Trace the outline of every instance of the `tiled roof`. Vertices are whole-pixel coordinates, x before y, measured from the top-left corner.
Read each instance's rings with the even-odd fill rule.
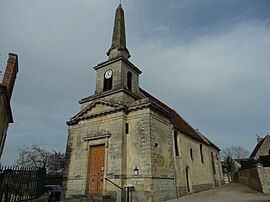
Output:
[[[151,95],[142,89],[140,88],[141,93],[142,93],[148,98],[156,105],[165,111],[169,114],[171,118],[171,122],[174,126],[176,128],[181,132],[188,135],[201,142],[205,143],[214,147],[218,149],[219,151],[219,148],[211,142],[200,133],[196,130],[183,118],[174,110],[169,107],[165,104],[160,101],[156,98]]]

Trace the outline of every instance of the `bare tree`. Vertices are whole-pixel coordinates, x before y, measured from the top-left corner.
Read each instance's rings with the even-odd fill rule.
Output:
[[[65,154],[63,153],[54,151],[52,155],[50,157],[49,162],[47,168],[49,174],[56,175],[63,174],[65,165]]]
[[[18,158],[15,162],[15,163],[17,166],[21,166],[38,169],[41,168],[46,168],[48,162],[51,155],[51,153],[41,146],[36,144],[34,144],[30,146],[25,145],[18,149]]]
[[[228,174],[229,180],[230,181],[232,180],[233,174],[233,173],[237,172],[238,169],[234,160],[231,156],[227,156],[225,159],[226,167],[226,173]]]
[[[15,162],[16,165],[25,167],[37,169],[46,168],[48,174],[62,174],[64,170],[65,154],[60,152],[52,151],[50,151],[40,145],[34,144],[30,146],[25,145],[20,148],[19,149],[18,158]]]
[[[248,158],[249,154],[249,152],[240,146],[231,146],[224,148],[222,151],[222,156],[225,160],[226,157],[230,157],[234,159],[239,159]]]

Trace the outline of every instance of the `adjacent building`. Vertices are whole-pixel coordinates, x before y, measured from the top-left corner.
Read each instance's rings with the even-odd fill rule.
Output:
[[[67,122],[68,128],[68,134],[66,156],[66,168],[63,185],[63,197],[75,201],[75,198],[86,197],[90,195],[110,195],[120,201],[121,196],[120,187],[132,186],[131,201],[163,201],[183,196],[188,194],[205,190],[221,185],[223,179],[219,153],[220,149],[198,131],[193,128],[180,114],[141,88],[139,81],[141,70],[129,61],[130,53],[126,46],[124,12],[120,4],[116,11],[111,48],[107,52],[108,60],[95,66],[96,74],[96,86],[94,94],[82,99],[79,103],[81,104],[81,111]]]
[[[11,109],[10,102],[11,97],[18,70],[18,58],[17,54],[9,53],[9,57],[7,63],[6,69],[3,78],[2,83],[0,83],[0,159],[2,154],[7,134],[7,129],[10,123],[13,123],[12,113]]]
[[[258,137],[257,140],[257,144],[252,152],[250,156],[250,158],[257,160],[258,160],[260,156],[265,156],[270,155],[270,135],[266,135],[264,138]]]
[[[241,161],[241,169],[239,169],[237,173],[234,174],[234,181],[238,182],[255,190],[266,194],[270,194],[270,135],[266,135],[264,138],[257,136],[257,144],[254,149],[249,158],[250,159],[245,159]]]

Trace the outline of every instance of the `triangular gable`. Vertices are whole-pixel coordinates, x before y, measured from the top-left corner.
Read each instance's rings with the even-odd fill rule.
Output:
[[[112,112],[117,111],[124,108],[124,106],[119,104],[109,102],[105,101],[95,101],[87,106],[83,109],[66,123],[76,123],[80,120],[93,116],[99,116],[97,115],[112,113]]]
[[[257,153],[264,143],[267,138],[269,138],[269,135],[266,135],[261,141],[260,139],[260,143],[259,141],[256,146],[252,152],[250,156],[250,158],[256,158],[254,157],[258,154]]]

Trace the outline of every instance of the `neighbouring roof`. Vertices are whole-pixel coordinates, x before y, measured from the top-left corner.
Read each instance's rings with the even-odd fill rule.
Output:
[[[265,140],[269,135],[266,135],[263,139],[259,141],[253,151],[250,156],[250,158],[254,158],[256,155],[258,151],[264,142]]]
[[[169,114],[171,118],[171,121],[175,128],[176,128],[181,132],[190,136],[195,139],[199,141],[207,144],[212,146],[217,149],[220,150],[217,146],[210,141],[198,131],[196,130],[183,118],[174,110],[169,107],[165,104],[160,101],[156,98],[154,97],[144,90],[140,88],[141,93],[142,93],[148,98],[156,105]]]

